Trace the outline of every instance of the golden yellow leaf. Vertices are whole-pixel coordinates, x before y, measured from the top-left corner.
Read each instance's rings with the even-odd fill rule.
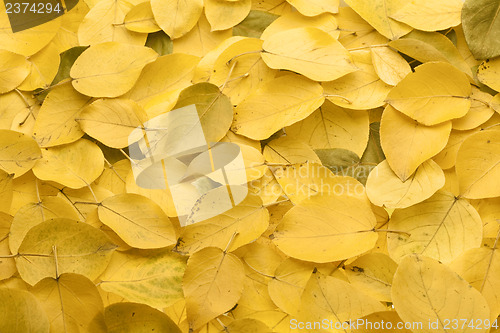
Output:
[[[413,253],[433,258],[444,263],[448,263],[462,254],[466,250],[480,246],[482,238],[482,223],[479,215],[472,205],[465,199],[457,198],[452,194],[441,190],[425,201],[404,209],[396,209],[390,218],[388,229],[397,231],[387,235],[388,241],[388,248],[390,255],[396,262],[400,262],[405,255]]]
[[[344,259],[361,254],[373,248],[378,237],[374,230],[376,222],[370,206],[365,200],[345,194],[339,195],[332,195],[328,193],[321,193],[304,200],[287,212],[282,221],[274,233],[273,241],[279,249],[289,256],[299,259],[321,263]],[[345,215],[344,211],[350,211],[349,215]]]
[[[261,55],[265,63],[270,67],[276,69],[284,69],[296,72],[316,81],[329,81],[337,79],[347,74],[358,70],[349,53],[339,42],[326,32],[317,28],[308,27],[287,30],[271,35],[266,39],[262,45],[264,51]]]
[[[440,62],[431,62],[418,66],[415,70],[415,72],[408,75],[393,88],[387,97],[387,102],[396,109],[426,126],[430,126],[445,122],[445,121],[464,116],[468,111],[471,105],[469,97],[471,94],[471,88],[469,80],[465,74],[448,63]]]
[[[405,257],[400,263],[393,280],[392,295],[393,304],[402,320],[406,322],[422,322],[422,328],[417,331],[436,332],[464,333],[477,332],[486,332],[482,325],[477,329],[467,326],[456,325],[457,329],[450,326],[447,330],[443,326],[445,320],[461,319],[468,323],[484,322],[484,320],[489,319],[490,312],[487,303],[481,294],[446,266],[433,259],[420,255],[413,254]],[[433,327],[423,325],[430,325],[432,322]]]
[[[174,333],[181,333],[181,331],[177,325],[164,313],[156,309],[150,307],[144,304],[124,302],[125,303],[116,303],[108,306],[105,310],[105,319],[108,330],[109,333],[125,333],[129,332],[140,333],[153,332],[151,331]]]
[[[53,88],[46,97],[35,122],[33,135],[41,147],[48,147],[73,142],[81,138],[84,134],[76,120],[77,116],[85,105],[92,99],[77,92],[70,84],[64,84]]]
[[[237,105],[248,96],[257,90],[260,85],[271,80],[275,77],[277,71],[269,68],[263,60],[261,56],[263,41],[256,38],[244,38],[234,37],[233,42],[224,43],[224,50],[217,50],[207,61],[211,62],[210,58],[217,56],[212,65],[206,64],[210,72],[209,82],[225,88],[222,91],[230,98],[233,105]]]
[[[233,254],[224,252],[219,248],[207,247],[191,255],[188,261],[182,284],[183,289],[186,300],[186,309],[190,330],[196,330],[212,319],[229,310],[238,302],[243,290],[243,284],[244,272],[242,262]]]
[[[41,303],[30,293],[27,291],[17,289],[5,288],[0,288],[0,298],[2,301],[0,304],[0,331],[7,333],[27,332],[40,333],[48,333],[50,325],[47,315],[42,307]]]
[[[314,322],[320,322],[326,319],[328,326],[332,332],[345,330],[334,330],[335,326],[340,327],[344,322],[356,319],[377,311],[382,311],[385,309],[382,304],[368,295],[358,290],[353,286],[346,282],[334,277],[325,275],[318,272],[311,276],[302,295],[301,306],[299,313],[298,318],[308,323],[310,327],[305,326],[305,328],[316,329],[320,327],[313,327]],[[297,320],[289,322],[292,329],[297,324]],[[343,301],[346,299],[350,300],[347,302]]]
[[[63,273],[55,279],[51,277],[46,278],[37,283],[30,291],[38,298],[49,319],[51,332],[81,332],[83,331],[101,333],[108,332],[104,320],[104,308],[102,299],[96,287],[93,282],[84,276],[78,274],[68,273]]]
[[[53,43],[50,43],[35,54],[29,57],[30,65],[30,73],[26,78],[19,86],[19,90],[29,91],[41,88],[48,88],[57,74],[60,63],[59,51]]]
[[[11,251],[9,247],[9,232],[13,218],[12,216],[0,211],[0,254],[1,258],[0,263],[0,280],[4,280],[9,278],[15,274],[17,270],[14,258],[11,255]]]
[[[251,181],[248,185],[248,191],[257,195],[261,198],[263,204],[266,205],[276,202],[276,200],[284,194],[283,190],[279,184],[276,180],[271,170],[267,168],[264,174],[261,178]]]
[[[0,202],[0,212],[4,212],[8,213],[10,210],[13,198],[13,179],[14,175],[8,173],[0,169],[0,196],[2,199]]]
[[[49,148],[45,148],[42,152],[42,157],[34,167],[32,172],[40,179],[54,181],[71,188],[77,189],[88,185],[94,181],[102,172],[104,163],[104,157],[102,151],[97,145],[86,139],[81,139],[76,142],[60,146]]]
[[[267,228],[269,223],[269,214],[265,207],[262,206],[262,201],[257,195],[249,194],[243,201],[233,208],[223,213],[204,221],[199,222],[186,226],[181,233],[176,249],[180,252],[191,254],[201,249],[208,247],[217,247],[224,250],[230,243],[230,251],[256,240]],[[230,241],[234,236],[234,234],[238,234],[231,243]]]
[[[124,159],[118,161],[111,165],[105,167],[103,172],[99,178],[94,182],[101,186],[102,186],[110,191],[115,194],[121,194],[126,192],[126,179],[131,169],[130,160]]]
[[[0,44],[4,50],[20,54],[26,56],[30,56],[38,52],[52,40],[61,26],[61,18],[56,18],[45,23],[34,27],[16,32],[13,32],[7,13],[7,9],[0,11]]]
[[[134,249],[123,252],[114,252],[110,262],[104,273],[100,277],[101,281],[100,286],[103,290],[116,294],[131,302],[136,302],[145,304],[155,308],[163,308],[171,305],[183,298],[181,283],[186,265],[186,259],[172,252],[170,248],[155,250],[140,250]]]
[[[287,0],[287,2],[297,9],[300,13],[306,16],[314,16],[319,15],[326,12],[334,13],[338,13],[339,0],[314,0],[310,1],[300,0]]]
[[[18,87],[30,73],[30,64],[25,56],[20,55],[9,51],[4,50],[0,50],[0,93],[4,94]]]
[[[385,108],[380,125],[380,140],[383,151],[391,168],[398,177],[403,181],[407,180],[423,162],[437,154],[446,146],[451,130],[451,122],[446,122],[433,126],[425,126],[420,124],[401,113],[389,105]]]
[[[174,227],[166,215],[159,206],[149,199],[138,194],[126,193],[113,196],[104,200],[98,207],[99,219],[114,231],[128,244],[133,247],[145,249],[158,248],[164,247],[175,244],[176,240]]]
[[[500,91],[500,82],[499,78],[500,68],[500,58],[495,58],[493,59],[487,59],[482,62],[479,66],[477,72],[477,77],[480,82],[497,91]]]
[[[131,100],[127,99],[100,99],[85,107],[81,112],[76,119],[84,132],[108,146],[114,148],[123,148],[129,146],[129,136],[136,127],[144,127],[144,124],[147,120],[147,116],[143,109],[138,104]]]
[[[457,0],[413,0],[406,2],[401,2],[402,4],[397,10],[389,15],[392,19],[405,23],[416,29],[427,31],[433,31],[442,30],[459,25],[461,22],[461,10],[463,5],[463,1]]]
[[[383,105],[384,101],[392,87],[381,80],[377,74],[373,65],[370,51],[366,50],[351,51],[354,65],[360,69],[333,81],[322,83],[327,98],[334,103],[345,108],[354,109],[372,109]]]
[[[293,138],[287,135],[274,140],[268,143],[264,148],[263,155],[266,161],[270,163],[281,164],[294,164],[310,162],[322,163],[311,147],[301,140]]]
[[[452,125],[453,129],[464,131],[465,130],[471,130],[479,126],[490,119],[495,112],[491,103],[495,104],[494,103],[493,96],[480,90],[474,86],[472,86],[471,102],[471,106],[469,110],[466,115],[460,118],[452,120]]]
[[[410,73],[412,72],[410,66],[403,57],[393,50],[388,47],[375,47],[370,49],[373,66],[376,73],[382,81],[390,85],[395,86]]]
[[[391,169],[386,159],[374,169],[369,174],[366,185],[366,192],[371,202],[378,206],[383,206],[389,208],[406,208],[422,201],[432,196],[438,190],[444,186],[445,180],[443,172],[437,163],[432,160],[428,160],[421,164],[412,175],[412,176],[403,182]]]
[[[35,226],[49,219],[58,218],[65,218],[75,220],[79,220],[79,216],[75,208],[65,200],[59,197],[49,196],[43,198],[40,202],[33,202],[19,208],[14,216],[10,230],[9,241],[9,245],[12,253],[17,254],[20,246],[28,231]]]
[[[361,156],[365,150],[369,134],[369,124],[368,113],[361,111],[352,111],[335,105],[328,100],[313,113],[305,119],[285,128],[288,136],[295,139],[301,140],[307,143],[314,149],[323,149],[340,148],[349,150]]]
[[[236,25],[245,19],[249,13],[251,8],[252,0],[223,1],[215,0],[204,0],[205,12],[206,17],[211,27],[211,31],[217,31],[229,29]]]
[[[500,219],[500,198],[490,198],[481,200],[475,207],[480,215],[483,223],[483,238],[490,238],[494,239],[498,234],[499,229],[500,231],[500,224],[496,221]]]
[[[285,312],[294,316],[296,316],[300,307],[302,294],[314,270],[314,265],[310,263],[301,261],[291,258],[287,258],[278,266],[273,274],[274,278],[269,281],[268,286],[269,295],[274,303]]]
[[[71,48],[79,46],[78,37],[78,29],[82,21],[88,12],[89,8],[85,1],[79,1],[72,9],[64,14],[61,19],[61,27],[58,31],[55,37],[51,41],[61,53]]]
[[[22,175],[31,169],[32,169],[36,162],[42,157],[40,149],[35,141],[30,137],[21,133],[9,130],[0,130],[0,169],[10,174],[14,174],[14,179]]]
[[[151,7],[151,3],[148,1],[137,4],[125,15],[123,23],[127,29],[134,32],[145,33],[151,33],[156,32],[161,30],[159,26],[156,24]]]
[[[473,134],[480,130],[477,128],[472,130],[466,131],[462,131],[452,130],[449,137],[448,142],[441,152],[436,155],[432,158],[443,170],[451,168],[455,166],[458,151],[463,141]]]
[[[460,187],[460,192],[464,197],[472,199],[495,197],[500,196],[500,156],[498,146],[500,143],[500,131],[496,130],[483,130],[468,137],[464,140],[458,151],[456,163],[456,170]]]
[[[464,59],[457,48],[449,38],[442,34],[437,32],[427,32],[416,30],[414,30],[402,38],[388,43],[391,47],[423,63],[434,61],[448,62],[456,67],[472,78],[473,76],[470,66]]]
[[[266,82],[261,87],[248,97],[235,108],[235,115],[232,130],[236,133],[258,140],[267,138],[280,129],[294,123],[307,117],[324,102],[323,89],[317,82],[311,81],[301,76],[294,74],[289,74]]]
[[[58,188],[53,186],[54,184],[38,180],[31,170],[23,175],[13,180],[12,184],[13,190],[12,197],[12,201],[9,213],[14,216],[21,207],[29,203],[38,202],[39,198],[42,199],[48,196],[56,196],[60,192]]]
[[[403,23],[394,20],[392,16],[405,2],[398,0],[379,0],[375,1],[369,0],[346,0],[345,2],[358,14],[372,26],[382,35],[392,40],[397,39],[411,31],[411,27]]]
[[[123,23],[125,16],[139,1],[111,0],[103,0],[97,2],[90,10],[85,16],[78,28],[78,40],[80,45],[96,45],[107,42],[117,42],[131,45],[142,46],[146,40],[148,34],[139,33],[128,30]]]
[[[500,258],[496,252],[496,248],[482,247],[468,250],[450,264],[450,268],[457,273],[484,296],[489,306],[491,312],[490,319],[495,320],[500,313],[500,291],[498,287],[500,284]]]
[[[92,46],[83,52],[77,59],[71,69],[70,75],[73,79],[72,84],[75,89],[81,93],[87,95],[94,97],[116,97],[124,94],[131,89],[138,79],[144,66],[154,61],[159,55],[148,47],[128,45],[123,43],[112,42],[108,42]]]
[[[203,13],[193,29],[183,36],[174,40],[173,41],[173,49],[174,53],[184,53],[200,57],[204,56],[224,42],[231,38],[232,34],[230,29],[219,31],[211,31],[211,27],[205,15]]]
[[[355,260],[347,266],[345,271],[350,283],[361,291],[380,301],[391,302],[391,289],[393,277],[397,268],[397,264],[387,255],[382,253],[368,253]]]
[[[152,0],[151,3],[152,10],[156,21],[163,31],[173,39],[181,37],[191,30],[195,25],[202,13],[203,9],[203,1],[201,0],[180,1],[170,0]]]
[[[57,218],[44,221],[28,231],[19,248],[19,255],[15,258],[19,273],[23,280],[32,285],[47,277],[57,278],[56,274],[69,273],[75,273],[83,275],[92,280],[96,279],[104,270],[108,264],[111,255],[115,247],[102,232],[84,223],[62,218]],[[47,237],[48,233],[52,236]]]
[[[265,332],[272,332],[271,328],[269,328],[266,324],[259,320],[251,318],[243,318],[241,319],[237,319],[233,321],[228,325],[226,327],[227,331],[234,333],[244,333]]]
[[[287,30],[304,27],[314,27],[324,31],[331,35],[333,38],[338,39],[339,33],[337,21],[334,15],[330,13],[324,13],[314,17],[303,16],[298,12],[291,12],[279,17],[268,26],[263,32],[260,38],[265,40],[272,35]]]

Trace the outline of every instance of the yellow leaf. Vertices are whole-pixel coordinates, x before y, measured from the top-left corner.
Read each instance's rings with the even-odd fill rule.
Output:
[[[52,185],[46,182],[40,181],[35,177],[32,171],[30,171],[12,181],[13,189],[12,202],[9,213],[14,216],[20,208],[25,205],[31,203],[36,202],[48,196],[56,196],[60,190]]]
[[[394,275],[398,265],[387,255],[382,253],[369,253],[358,258],[348,265],[345,271],[349,280],[352,285],[368,295],[380,301],[391,302],[391,287]]]
[[[144,124],[147,120],[147,116],[143,109],[138,104],[131,100],[125,99],[100,99],[85,107],[76,119],[84,132],[108,146],[114,148],[123,148],[129,146],[129,136],[136,127],[144,127]]]
[[[140,333],[153,332],[151,331],[174,333],[181,333],[181,331],[177,325],[164,313],[156,309],[150,307],[144,304],[123,302],[125,303],[116,303],[108,306],[105,310],[105,318],[109,333],[125,333],[129,332]]]
[[[154,61],[159,55],[151,49],[146,47],[129,45],[122,43],[112,42],[108,42],[89,47],[77,59],[71,69],[70,75],[73,79],[72,84],[75,89],[81,93],[87,95],[94,97],[116,97],[125,93],[131,89],[139,77],[144,66]]]
[[[306,16],[315,16],[327,12],[333,13],[337,13],[339,5],[340,0],[314,0],[310,1],[300,0],[286,0],[293,6],[302,14]]]
[[[4,94],[18,87],[30,73],[30,64],[25,56],[20,55],[15,53],[4,50],[0,50],[0,93]]]
[[[464,59],[457,48],[449,38],[442,34],[437,32],[425,32],[417,30],[414,30],[402,38],[389,42],[389,46],[423,63],[427,62],[436,61],[448,62],[465,73],[471,78],[473,77],[470,66]]]
[[[0,288],[0,298],[2,301],[0,304],[0,331],[7,333],[27,332],[40,333],[48,333],[50,325],[46,314],[39,301],[29,292],[22,290],[6,288]]]
[[[152,0],[151,3],[152,10],[157,23],[166,34],[172,39],[178,38],[184,35],[193,28],[201,15],[203,10],[203,1],[201,0],[180,1],[170,0]]]
[[[358,14],[379,32],[379,33],[392,40],[400,38],[412,30],[410,26],[394,20],[392,16],[405,2],[398,0],[379,0],[375,1],[371,0],[346,0],[345,2]]]
[[[169,106],[162,109],[161,114],[169,110],[175,105],[179,92],[190,85],[194,70],[200,58],[194,56],[176,53],[160,57],[155,61],[145,66],[134,87],[123,97],[128,98],[133,100],[143,107],[146,111],[153,106],[167,101]],[[169,99],[175,90],[177,93],[171,102]],[[151,118],[156,115],[149,115]]]
[[[130,161],[126,159],[118,161],[111,165],[105,167],[103,172],[99,178],[94,182],[101,186],[102,186],[110,191],[115,194],[121,194],[126,192],[126,179],[131,169]]]
[[[55,181],[65,186],[76,189],[87,186],[91,183],[102,173],[104,162],[103,154],[100,148],[95,144],[85,139],[81,139],[73,143],[50,148],[45,148],[42,153],[42,160],[41,158],[32,170],[38,179]]]
[[[282,31],[269,36],[264,42],[262,46],[264,51],[261,55],[265,63],[270,67],[276,69],[284,69],[293,71],[304,75],[312,80],[321,81],[329,81],[334,80],[358,69],[353,62],[349,53],[339,42],[326,32],[317,28],[309,27],[305,27]]]
[[[351,333],[387,333],[387,327],[397,328],[398,333],[411,333],[413,332],[405,327],[412,327],[416,328],[423,327],[424,323],[406,323],[401,320],[396,311],[382,311],[380,312],[373,312],[373,313],[361,318],[362,324],[353,329]]]
[[[455,166],[458,151],[462,143],[470,136],[480,130],[478,129],[479,128],[467,131],[462,131],[452,130],[449,137],[448,142],[441,152],[432,158],[443,170],[451,168]]]
[[[137,4],[126,14],[123,23],[127,29],[134,32],[145,33],[151,33],[156,32],[161,30],[159,26],[156,24],[151,7],[151,3],[148,1]]]
[[[104,200],[98,207],[99,219],[114,231],[128,244],[133,247],[145,249],[158,248],[164,247],[175,244],[176,240],[174,227],[166,215],[161,208],[148,198],[135,194],[129,193],[112,196]]]
[[[471,106],[469,110],[466,115],[460,118],[452,120],[452,125],[453,129],[461,130],[462,131],[467,130],[471,130],[481,125],[490,119],[493,115],[495,111],[490,103],[494,103],[493,96],[480,90],[474,86],[472,86],[471,102]]]
[[[292,12],[287,14],[286,14],[279,17],[268,26],[263,32],[260,38],[265,40],[272,35],[284,31],[296,28],[312,27],[317,28],[326,32],[336,39],[339,37],[339,32],[337,22],[334,15],[330,13],[324,13],[314,17],[303,16],[298,12]]]
[[[139,1],[109,0],[103,0],[96,3],[90,10],[78,27],[78,37],[79,45],[96,45],[107,42],[116,42],[140,46],[144,45],[148,34],[139,33],[128,30],[123,24],[125,16]]]
[[[483,295],[487,302],[491,311],[490,319],[495,320],[500,313],[500,291],[498,287],[500,284],[500,259],[496,248],[482,247],[468,250],[450,264],[450,268],[471,284],[477,290]]]
[[[256,2],[252,1],[252,9],[255,10],[260,10],[264,11],[278,15],[284,15],[293,11],[294,10],[293,8],[288,2],[280,0],[262,0],[264,1],[260,1]]]
[[[26,56],[30,56],[38,52],[52,40],[61,26],[61,18],[56,18],[45,23],[34,27],[16,32],[13,32],[8,15],[3,9],[0,13],[0,44],[3,50],[4,50],[20,54]]]
[[[246,38],[232,37],[239,39],[232,43],[228,43],[223,51],[216,51],[213,56],[218,56],[209,70],[211,74],[208,81],[224,88],[223,92],[230,98],[233,105],[237,105],[244,99],[252,93],[256,91],[261,83],[267,82],[275,77],[276,71],[269,68],[263,60],[261,54],[263,41],[256,38]]]
[[[286,254],[297,259],[322,263],[349,258],[363,253],[374,247],[378,235],[373,231],[376,221],[370,206],[366,201],[346,194],[340,195],[328,195],[328,193],[321,193],[304,200],[287,212],[282,222],[275,231],[273,240],[277,247]],[[344,213],[350,211],[349,216]]]
[[[285,312],[294,316],[296,316],[300,307],[302,294],[314,270],[314,265],[310,263],[301,261],[291,258],[287,258],[277,267],[273,275],[273,279],[270,280],[268,284],[268,289],[269,295],[274,303]]]
[[[0,129],[9,129],[30,135],[32,134],[31,130],[33,126],[34,120],[33,116],[36,116],[40,107],[30,95],[30,94],[16,91],[12,91],[5,94],[0,94]]]
[[[324,100],[323,91],[322,87],[317,83],[295,74],[289,74],[266,82],[261,87],[248,97],[235,108],[235,116],[232,129],[235,133],[243,135],[258,140],[267,138],[280,129],[290,125],[309,116],[313,111],[323,104]]]
[[[211,27],[211,31],[217,31],[229,29],[236,25],[245,19],[249,13],[251,8],[252,0],[225,1],[215,0],[205,0],[204,3],[206,17]]]
[[[378,206],[384,206],[388,208],[406,208],[422,201],[432,196],[438,190],[444,186],[445,180],[443,172],[437,163],[432,160],[427,160],[417,168],[410,178],[403,182],[391,169],[386,159],[374,169],[369,174],[366,185],[366,191],[369,198],[372,203]]]
[[[9,247],[9,231],[11,227],[11,223],[13,219],[11,215],[0,211],[0,254],[1,258],[0,263],[0,280],[4,280],[9,278],[15,274],[17,270],[14,258],[11,255],[11,251]]]
[[[500,145],[500,131],[496,130],[485,130],[474,134],[465,139],[458,151],[456,165],[456,170],[460,187],[460,192],[464,197],[472,199],[495,197],[500,196],[500,157],[498,145]]]
[[[183,289],[186,300],[186,309],[190,330],[196,330],[209,321],[231,309],[238,302],[243,290],[243,284],[244,272],[242,262],[233,254],[224,252],[220,249],[216,248],[208,247],[197,252],[190,256],[183,279]]]
[[[248,185],[248,191],[252,193],[257,194],[261,199],[263,204],[266,205],[276,202],[276,200],[284,194],[283,190],[279,184],[276,180],[271,170],[268,167],[264,174],[261,178],[251,181]]]
[[[286,127],[287,136],[306,142],[314,149],[323,149],[340,148],[352,151],[361,157],[368,143],[369,129],[369,118],[367,112],[349,110],[335,105],[328,100],[317,110],[305,119],[290,126]]]
[[[78,29],[82,21],[89,10],[89,6],[87,5],[85,1],[78,1],[75,7],[74,7],[63,15],[61,21],[61,27],[52,41],[51,41],[61,53],[71,48],[76,47],[80,45],[78,41]]]
[[[402,56],[388,47],[376,47],[371,49],[371,57],[375,72],[380,78],[384,82],[390,85],[395,86],[410,73],[412,72],[410,66]]]
[[[47,147],[74,142],[84,135],[76,119],[82,108],[92,99],[79,93],[69,84],[63,84],[52,89],[46,97],[35,122],[33,133],[38,143],[41,147]]]
[[[388,162],[391,168],[394,172],[402,181],[406,181],[423,162],[437,154],[446,146],[451,130],[451,122],[446,122],[433,126],[425,126],[418,123],[410,118],[399,112],[391,106],[387,106],[383,114],[380,127],[380,135],[381,145]]]
[[[195,27],[185,35],[177,39],[173,40],[173,49],[174,53],[183,53],[192,55],[202,57],[217,47],[222,43],[227,41],[232,35],[230,29],[221,31],[212,31],[209,23],[205,15],[203,13]]]
[[[450,64],[441,62],[431,62],[418,66],[415,70],[415,72],[408,75],[393,88],[387,97],[387,102],[395,108],[406,115],[427,126],[435,125],[455,118],[459,118],[465,115],[469,110],[471,103],[469,97],[471,94],[471,87],[467,76]]]
[[[492,198],[480,200],[476,207],[476,208],[481,217],[483,224],[483,238],[493,238],[493,239],[497,236],[500,229],[500,225],[497,221],[497,219],[500,220],[500,198]]]
[[[480,82],[497,91],[500,91],[500,81],[499,77],[500,71],[500,58],[496,57],[498,58],[484,60],[479,66],[477,72],[477,77]]]
[[[115,247],[102,232],[84,223],[63,218],[49,219],[37,225],[28,231],[19,248],[19,254],[16,258],[16,263],[19,273],[23,280],[32,285],[47,277],[57,278],[56,273],[75,273],[83,275],[92,280],[96,279],[104,270],[108,264],[111,255]]]
[[[8,213],[10,210],[13,198],[13,175],[6,172],[0,169],[0,196],[2,199],[0,202],[0,212],[4,212]]]
[[[30,69],[30,73],[24,81],[19,86],[20,90],[28,91],[40,88],[48,88],[55,77],[58,71],[60,63],[59,51],[53,43],[50,43],[38,52],[30,57],[29,60],[31,64]]]
[[[94,283],[82,275],[70,273],[63,273],[55,279],[51,277],[43,279],[34,286],[31,291],[39,300],[49,319],[51,332],[79,332],[84,331],[100,333],[108,332],[104,320],[104,306],[100,295]]]
[[[373,65],[370,51],[366,50],[360,50],[351,52],[355,66],[360,70],[348,74],[334,81],[322,83],[327,98],[334,103],[345,108],[356,109],[372,109],[383,105],[384,101],[392,87],[381,80],[377,74]]]
[[[316,330],[320,327],[312,327],[314,322],[321,322],[326,319],[331,332],[338,332],[346,330],[334,330],[335,327],[339,327],[347,321],[351,321],[377,311],[383,311],[385,308],[381,303],[369,296],[361,292],[348,283],[337,278],[325,275],[318,272],[311,276],[307,284],[303,294],[298,318],[309,323],[311,329],[315,328]],[[294,321],[290,321],[291,328],[294,328]],[[343,300],[349,300],[347,303]]]
[[[461,12],[464,1],[456,0],[412,0],[407,2],[402,2],[403,5],[394,12],[389,15],[392,19],[405,23],[414,28],[419,30],[432,31],[442,30],[459,25],[461,22]]]
[[[20,246],[28,231],[35,226],[49,219],[56,218],[66,218],[78,221],[79,217],[75,208],[65,200],[59,197],[47,196],[39,202],[33,202],[19,208],[14,216],[10,230],[9,241],[9,245],[12,253],[17,254]]]
[[[435,195],[424,201],[408,208],[395,210],[390,219],[388,229],[398,231],[387,235],[389,253],[396,262],[400,262],[405,255],[415,253],[431,257],[444,263],[448,263],[462,254],[466,250],[480,246],[482,238],[482,224],[479,214],[465,199],[458,199],[448,192],[438,191]]]
[[[266,332],[270,332],[274,331],[261,321],[256,319],[248,318],[240,318],[242,319],[237,319],[233,321],[228,325],[226,327],[227,331],[234,333],[243,333]]]
[[[42,157],[40,149],[35,141],[30,137],[21,133],[9,130],[0,130],[0,169],[10,174],[14,174],[14,178],[17,178],[33,168],[38,159]]]
[[[257,195],[249,194],[242,202],[233,208],[225,212],[207,220],[188,225],[184,228],[179,238],[178,244],[176,248],[179,252],[192,253],[207,247],[217,247],[224,250],[236,232],[237,235],[230,245],[229,250],[234,250],[257,239],[267,228],[269,223],[269,213],[262,205],[261,199]]]
[[[171,305],[183,298],[181,286],[183,276],[186,265],[186,259],[172,252],[170,248],[157,250],[140,250],[134,249],[127,251],[114,253],[106,270],[100,277],[102,281],[100,285],[103,290],[116,294],[131,302],[136,302],[145,304],[155,308],[163,308]]]
[[[294,164],[310,162],[315,162],[321,165],[321,161],[309,145],[302,141],[291,137],[287,135],[274,140],[267,144],[264,148],[263,155],[267,162],[278,164]]]
[[[469,284],[446,266],[434,260],[421,255],[411,255],[404,258],[400,264],[393,279],[392,299],[398,314],[404,322],[423,322],[424,332],[436,332],[465,333],[478,332],[475,328],[468,326],[444,329],[443,324],[445,320],[450,322],[454,319],[463,320],[467,323],[483,322],[489,318],[490,312],[485,300],[477,290],[471,288]],[[486,331],[481,324],[479,332],[485,332]],[[432,323],[433,327],[425,326]]]

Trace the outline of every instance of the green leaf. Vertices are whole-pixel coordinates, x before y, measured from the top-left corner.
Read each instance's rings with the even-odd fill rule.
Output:
[[[61,53],[60,56],[61,60],[58,72],[55,77],[51,84],[51,86],[61,81],[70,77],[70,71],[72,66],[75,61],[89,46],[78,46],[69,49]]]
[[[152,48],[154,50],[161,56],[173,53],[173,45],[172,41],[169,36],[162,31],[157,32],[149,34],[145,44],[145,46]]]
[[[492,58],[500,55],[500,2],[497,0],[466,0],[462,10],[462,24],[467,44],[476,59],[481,59]]]
[[[256,38],[260,38],[263,31],[275,20],[280,16],[267,12],[258,10],[251,10],[248,16],[240,23],[233,28],[233,36],[244,36]]]

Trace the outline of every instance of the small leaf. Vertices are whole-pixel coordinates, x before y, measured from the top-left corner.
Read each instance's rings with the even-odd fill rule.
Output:
[[[259,10],[251,10],[247,17],[240,23],[233,27],[233,35],[238,36],[243,36],[256,38],[260,38],[263,31],[274,21],[279,17],[274,14],[267,12]]]
[[[173,39],[181,37],[191,30],[195,25],[203,11],[203,0],[193,0],[186,2],[182,2],[171,0],[164,1],[162,0],[152,0],[151,5],[155,20],[162,30]]]
[[[124,19],[123,23],[128,30],[141,33],[153,33],[161,30],[159,26],[156,24],[151,7],[151,2],[143,2],[133,7],[126,15]]]
[[[40,149],[35,141],[30,137],[21,133],[9,130],[0,130],[0,169],[10,174],[14,174],[14,178],[17,178],[33,168],[38,159],[42,158]]]
[[[30,63],[26,57],[15,53],[4,50],[0,50],[0,93],[3,94],[8,92],[18,87],[26,78],[29,74],[31,68]]]

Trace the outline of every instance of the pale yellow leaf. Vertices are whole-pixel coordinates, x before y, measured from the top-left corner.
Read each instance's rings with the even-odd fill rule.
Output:
[[[471,130],[481,125],[487,121],[492,117],[495,112],[491,103],[494,103],[493,96],[487,93],[480,90],[474,86],[472,86],[471,102],[471,106],[469,110],[466,115],[460,118],[452,120],[452,125],[453,129],[464,131],[465,130]]]
[[[152,0],[151,5],[154,16],[157,23],[168,36],[172,39],[181,37],[191,30],[196,24],[203,11],[203,0],[178,1],[174,0]]]
[[[279,17],[268,26],[263,32],[260,38],[266,40],[270,35],[287,30],[303,27],[314,27],[322,30],[330,34],[333,38],[338,39],[339,35],[339,31],[336,18],[332,13],[324,13],[314,17],[310,17],[302,15],[298,12],[292,12]]]
[[[149,1],[145,1],[134,6],[126,15],[124,19],[123,23],[127,29],[134,32],[145,33],[151,33],[156,32],[161,30],[159,26],[156,24],[151,7],[151,3]]]
[[[337,13],[339,5],[340,0],[314,0],[310,1],[302,0],[287,0],[287,2],[297,9],[300,13],[306,16],[315,16],[327,12],[333,13]]]
[[[4,94],[14,89],[19,86],[30,73],[30,64],[25,56],[20,55],[9,51],[4,50],[0,50],[0,93]]]
[[[463,1],[459,0],[412,0],[403,2],[404,5],[400,6],[396,11],[389,14],[391,18],[407,24],[415,29],[427,31],[433,31],[442,30],[459,25],[461,22],[461,12],[463,4]]]
[[[477,72],[477,77],[480,82],[497,91],[500,91],[500,81],[499,77],[500,71],[500,59],[498,56],[497,58],[484,60],[479,66]]]
[[[450,136],[446,145],[441,152],[436,155],[432,158],[443,170],[451,168],[455,166],[458,151],[463,141],[473,134],[480,130],[477,128],[475,129],[466,131],[462,131],[452,130]]]
[[[371,57],[374,68],[375,71],[382,81],[390,85],[396,85],[410,73],[412,72],[410,66],[403,57],[389,47],[376,47],[370,49],[371,53]]]
[[[31,169],[42,156],[40,149],[36,141],[27,135],[17,132],[9,130],[0,130],[0,169],[10,174],[14,174],[14,179],[22,175]]]
[[[11,215],[0,211],[0,255],[2,258],[0,261],[0,281],[7,279],[14,275],[17,271],[17,270],[14,258],[11,255],[12,253],[9,246],[9,240],[10,236],[9,231],[11,227],[11,223],[13,219]]]
[[[274,140],[268,143],[264,148],[263,155],[267,162],[278,164],[291,164],[304,163],[309,161],[321,164],[321,161],[309,145],[302,140],[293,138],[287,135]]]
[[[249,13],[251,8],[252,0],[225,1],[215,0],[204,0],[205,12],[206,17],[211,27],[211,31],[217,31],[229,29],[236,25],[245,19]]]
[[[29,91],[41,88],[45,89],[48,88],[55,77],[58,71],[60,63],[59,51],[53,43],[50,43],[35,54],[29,57],[29,60],[31,64],[30,69],[31,69],[30,73],[24,81],[19,86],[19,90]]]

